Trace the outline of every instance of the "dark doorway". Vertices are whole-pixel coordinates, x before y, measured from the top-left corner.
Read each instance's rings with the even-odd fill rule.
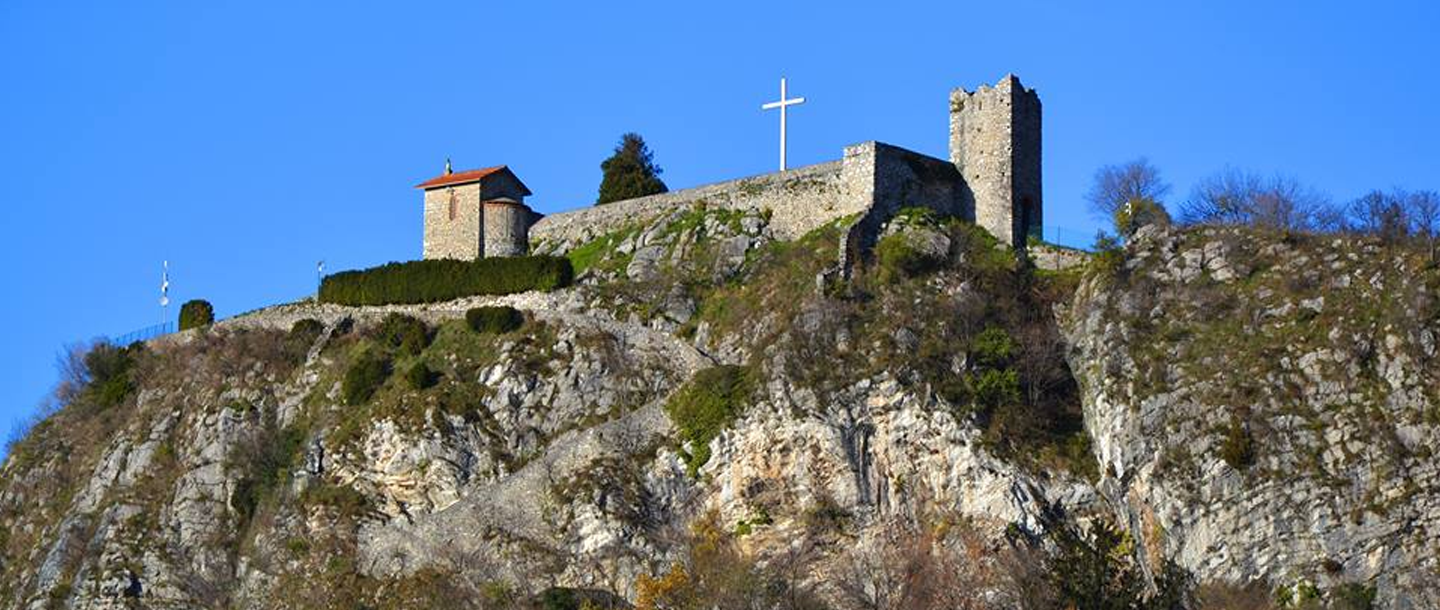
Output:
[[[1023,245],[1032,239],[1043,240],[1042,229],[1039,224],[1039,215],[1033,200],[1027,196],[1022,196],[1019,201],[1019,216],[1017,229],[1020,237],[1025,241],[1018,245]]]

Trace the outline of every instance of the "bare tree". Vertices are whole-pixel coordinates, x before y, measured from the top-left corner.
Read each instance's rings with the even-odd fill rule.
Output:
[[[1096,171],[1093,183],[1086,196],[1092,211],[1095,215],[1107,221],[1111,220],[1117,211],[1126,203],[1133,200],[1143,199],[1159,202],[1170,192],[1171,186],[1162,179],[1159,170],[1142,157],[1135,160],[1117,165],[1107,165]]]
[[[1201,180],[1194,188],[1190,197],[1181,207],[1181,216],[1184,221],[1190,223],[1204,223],[1239,224],[1246,221],[1246,210],[1254,194],[1260,190],[1260,179],[1253,174],[1231,168],[1227,169]]]
[[[1411,220],[1405,205],[1405,194],[1374,190],[1349,203],[1348,216],[1351,230],[1358,233],[1376,236],[1387,242],[1396,243],[1409,236],[1411,228]]]
[[[1042,606],[1049,594],[1033,586],[1037,580],[1026,576],[1031,567],[1011,560],[1019,557],[1002,543],[989,543],[972,528],[962,523],[954,527],[941,527],[922,519],[917,522],[898,520],[878,528],[880,538],[856,546],[844,556],[837,571],[835,583],[839,596],[847,606],[867,610],[962,610],[998,607],[1032,608]]]
[[[1440,193],[1426,190],[1409,193],[1406,199],[1406,206],[1411,216],[1411,221],[1416,234],[1432,241],[1440,230]]]
[[[54,397],[59,401],[61,405],[69,404],[91,380],[91,373],[86,363],[86,355],[99,344],[100,339],[86,343],[75,343],[64,345],[56,357],[55,364],[58,375],[58,380],[53,392]]]
[[[1251,223],[1259,226],[1287,230],[1304,230],[1313,228],[1315,215],[1329,205],[1325,196],[1303,185],[1293,178],[1277,175],[1262,183],[1262,188],[1254,194],[1251,210]]]
[[[1409,194],[1407,198],[1407,206],[1415,234],[1426,248],[1431,262],[1440,258],[1440,225],[1440,194],[1433,191],[1418,191]]]
[[[1198,182],[1189,199],[1181,206],[1181,219],[1188,223],[1239,224],[1282,230],[1313,230],[1321,228],[1331,210],[1328,199],[1325,195],[1306,186],[1293,178],[1281,175],[1265,178],[1253,173],[1232,168],[1228,168]]]
[[[1440,230],[1440,196],[1432,191],[1409,191],[1394,189],[1389,191],[1374,190],[1352,201],[1341,210],[1340,219],[1333,230],[1373,236],[1389,243],[1411,243],[1428,248],[1433,258],[1437,234]]]

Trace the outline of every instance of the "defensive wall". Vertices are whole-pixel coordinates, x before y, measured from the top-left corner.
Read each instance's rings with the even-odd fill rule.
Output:
[[[702,202],[711,208],[732,209],[771,210],[771,228],[784,238],[794,238],[833,219],[859,212],[846,195],[841,162],[835,161],[749,177],[547,215],[530,228],[529,237],[533,251],[563,251],[603,235],[645,222],[678,208],[691,206]]]
[[[946,214],[973,220],[966,188],[955,166],[951,162],[874,141],[846,147],[841,160],[655,195],[548,215],[530,228],[531,249],[538,252],[556,252],[570,249],[597,237],[648,221],[671,210],[703,203],[709,208],[769,211],[771,229],[779,239],[794,239],[837,219],[855,216],[844,251],[865,253],[884,223],[902,207],[925,207]]]

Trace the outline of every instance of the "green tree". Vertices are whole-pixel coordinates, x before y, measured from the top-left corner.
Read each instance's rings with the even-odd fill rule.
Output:
[[[653,162],[653,155],[640,135],[632,132],[624,134],[613,155],[601,163],[603,175],[596,205],[655,194],[667,192],[668,189],[658,175],[664,171]]]
[[[1097,521],[1088,533],[1080,531],[1077,526],[1062,526],[1055,531],[1058,554],[1051,564],[1051,583],[1057,592],[1064,607],[1080,610],[1141,610],[1144,587],[1143,577],[1133,559],[1133,542],[1123,530],[1105,521]]]
[[[179,330],[185,330],[211,325],[214,321],[214,314],[213,307],[208,301],[196,299],[185,302],[180,309],[179,318]]]

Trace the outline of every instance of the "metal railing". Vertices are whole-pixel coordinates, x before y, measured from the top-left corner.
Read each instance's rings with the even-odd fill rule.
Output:
[[[1030,237],[1037,238],[1046,243],[1086,251],[1092,250],[1095,239],[1095,233],[1076,230],[1071,228],[1047,225],[1041,230],[1032,230]]]
[[[133,331],[116,337],[106,337],[105,341],[113,345],[124,347],[136,342],[146,341],[175,332],[175,323],[171,322],[165,322]]]

